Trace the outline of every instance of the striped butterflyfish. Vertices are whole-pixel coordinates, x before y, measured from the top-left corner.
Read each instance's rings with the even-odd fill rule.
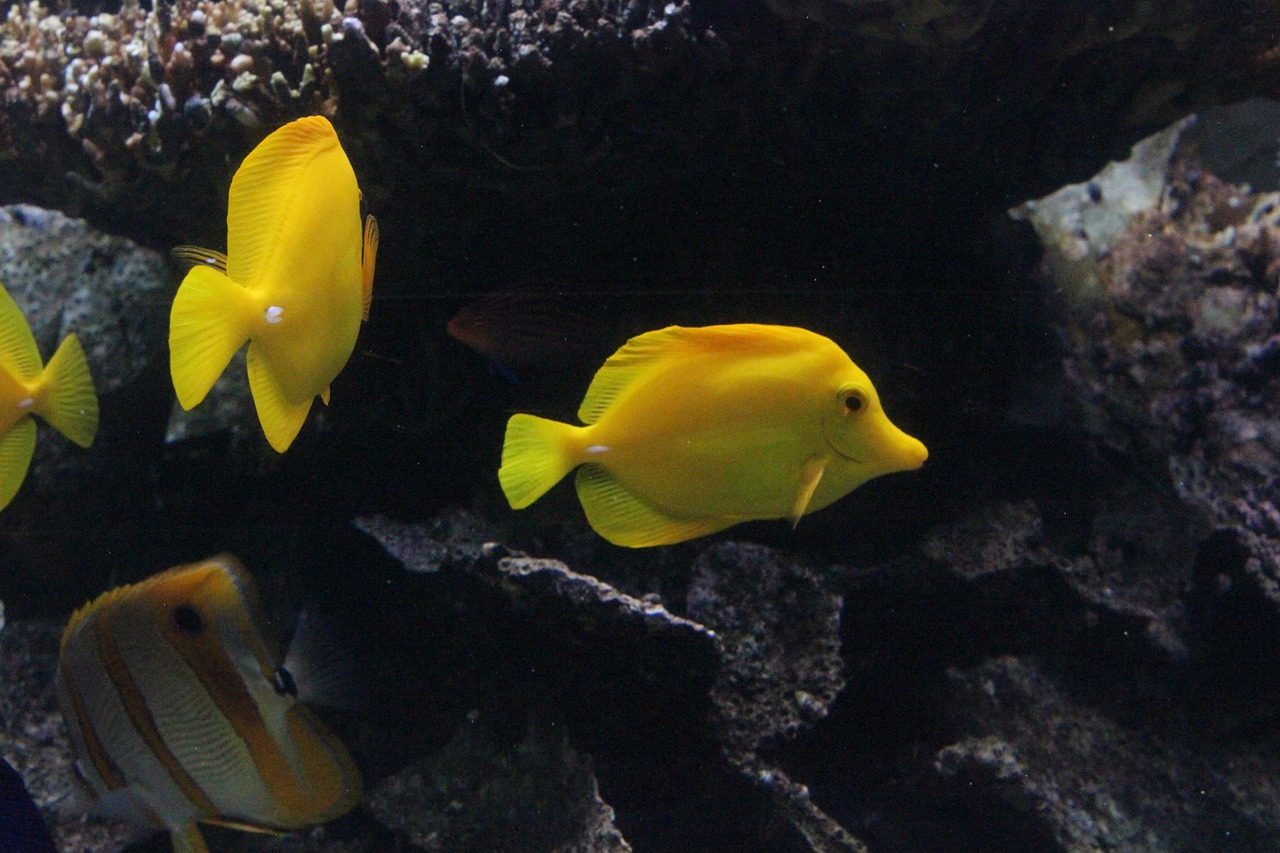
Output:
[[[205,853],[207,848],[196,824],[207,823],[253,831],[285,832],[329,821],[351,810],[361,798],[361,775],[345,747],[298,698],[298,688],[269,632],[254,580],[239,561],[225,553],[197,563],[174,567],[143,581],[106,592],[74,613],[61,639],[57,691],[76,757],[75,768],[104,813],[170,833],[175,853]]]

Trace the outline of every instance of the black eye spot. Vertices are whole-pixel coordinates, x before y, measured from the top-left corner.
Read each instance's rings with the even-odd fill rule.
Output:
[[[274,673],[273,685],[277,693],[281,695],[288,695],[296,697],[298,693],[297,686],[290,672],[285,667],[278,667]]]
[[[857,394],[851,394],[844,399],[844,404],[848,412],[853,413],[858,411],[864,406],[864,401],[861,395]]]
[[[190,634],[198,634],[203,630],[204,622],[197,609],[187,603],[176,608],[173,613],[173,619],[176,626],[181,630]]]

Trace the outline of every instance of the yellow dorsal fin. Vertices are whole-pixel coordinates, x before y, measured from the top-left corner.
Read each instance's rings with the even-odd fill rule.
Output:
[[[35,422],[29,417],[23,417],[0,437],[0,509],[6,507],[13,499],[25,478],[33,454],[37,432]]]
[[[39,375],[42,365],[37,346],[28,323],[16,303],[4,288],[0,285],[0,367],[15,377],[24,381],[31,381]]]
[[[228,204],[228,275],[241,285],[252,286],[276,249],[281,225],[295,199],[291,189],[316,155],[340,143],[332,126],[323,116],[309,116],[289,123],[276,130],[251,151],[235,174],[230,188]]]
[[[372,215],[368,215],[365,220],[362,251],[362,275],[363,297],[362,320],[367,321],[369,317],[372,299],[372,290],[379,239],[379,231],[376,220]]]
[[[79,446],[86,448],[93,443],[99,423],[99,406],[92,379],[84,352],[76,336],[73,334],[64,339],[44,370],[44,381],[47,391],[36,411],[51,426]]]
[[[710,534],[731,526],[738,520],[722,518],[682,519],[670,516],[627,491],[609,471],[599,465],[587,464],[579,468],[575,479],[578,495],[591,526],[603,537],[615,545],[636,548],[671,544]]]
[[[170,834],[173,853],[208,853],[208,848],[196,824],[189,824],[183,827],[171,830]]]
[[[247,361],[247,366],[251,392],[254,399],[257,412],[268,441],[277,452],[284,453],[292,443],[305,421],[312,403],[311,398],[296,404],[289,402],[282,391],[274,374],[255,340],[250,344]]]
[[[191,245],[180,245],[170,250],[170,256],[188,268],[200,266],[208,266],[225,273],[227,268],[227,256],[218,251]]]
[[[705,327],[689,327],[671,326],[634,337],[610,357],[597,372],[579,409],[578,415],[584,424],[593,424],[633,383],[670,359],[712,354],[742,356],[791,351],[798,346],[813,344],[820,336],[799,328],[753,324],[733,324]]]
[[[793,503],[790,518],[793,529],[797,526],[799,520],[804,514],[823,476],[826,466],[826,460],[820,457],[814,457],[806,462],[802,469],[800,486]]]

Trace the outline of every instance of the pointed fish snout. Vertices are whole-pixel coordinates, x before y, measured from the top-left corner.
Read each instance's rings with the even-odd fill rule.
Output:
[[[928,457],[928,450],[920,440],[905,433],[891,422],[886,420],[884,445],[886,449],[885,458],[885,467],[887,472],[907,471],[920,468]]]

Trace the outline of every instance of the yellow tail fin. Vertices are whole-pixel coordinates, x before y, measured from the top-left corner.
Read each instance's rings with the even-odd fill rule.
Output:
[[[521,509],[531,504],[563,478],[581,461],[574,452],[572,436],[581,428],[526,414],[516,414],[509,419],[505,435],[501,465],[498,475],[503,491],[513,509]]]
[[[81,447],[87,448],[93,443],[99,423],[99,406],[92,379],[84,352],[76,336],[72,334],[64,339],[44,370],[43,378],[47,392],[36,412],[56,430]]]
[[[210,266],[196,266],[188,272],[175,297],[171,313],[169,342],[171,359],[171,373],[177,397],[183,408],[189,410],[202,401],[236,352],[248,340],[250,302],[247,291],[220,271]]]

